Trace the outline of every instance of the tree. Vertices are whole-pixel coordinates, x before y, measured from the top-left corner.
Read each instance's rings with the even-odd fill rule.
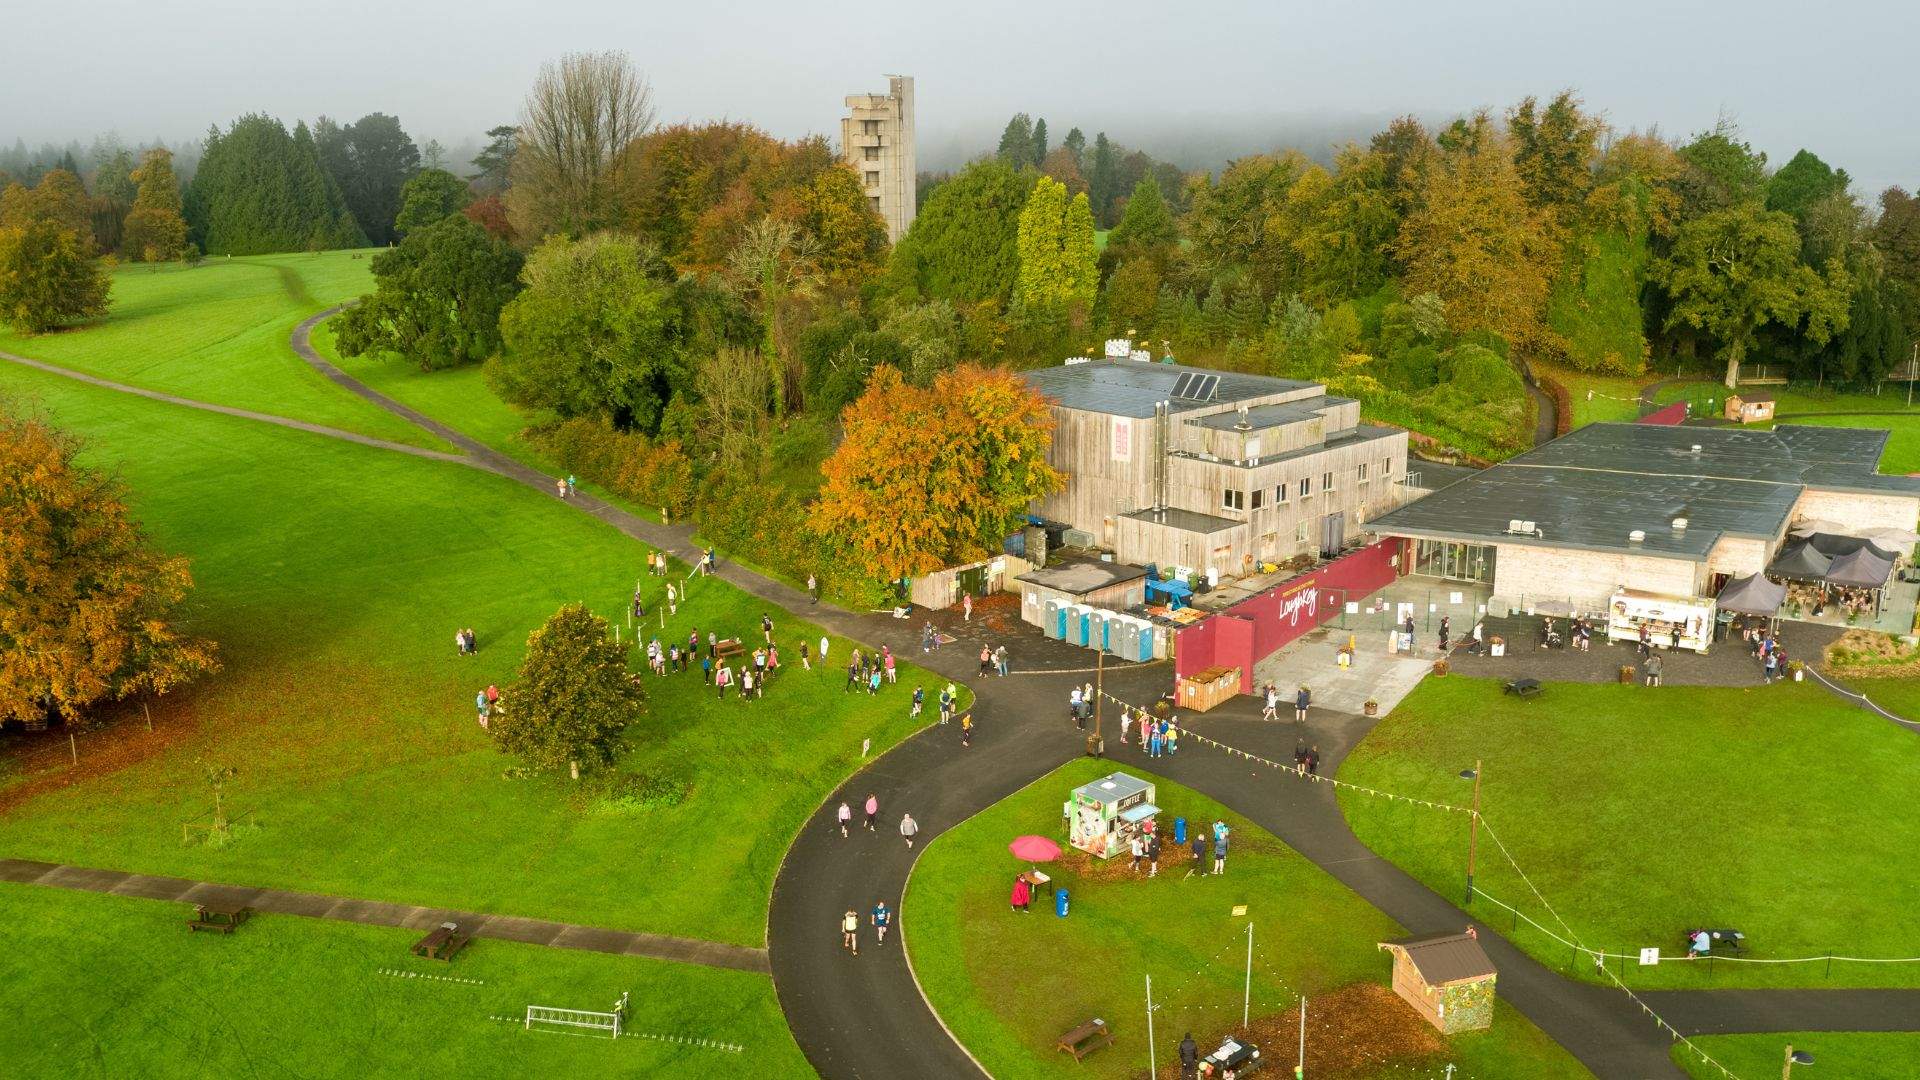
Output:
[[[1597,146],[1605,126],[1598,118],[1584,112],[1581,103],[1571,90],[1562,90],[1542,110],[1530,95],[1508,114],[1507,129],[1514,142],[1515,166],[1533,206],[1548,211],[1560,225],[1571,227],[1593,183],[1593,167],[1598,155]]]
[[[812,239],[816,266],[823,280],[843,286],[855,286],[879,270],[887,247],[886,225],[868,199],[857,175],[848,167],[837,164],[820,172],[804,187],[794,193],[800,229]]]
[[[401,206],[403,185],[420,167],[420,152],[395,117],[375,111],[342,128],[323,117],[316,124],[315,139],[321,161],[343,195],[349,211],[367,238],[376,245],[389,245],[399,237],[394,223]]]
[[[92,237],[92,208],[86,191],[76,173],[61,168],[48,171],[32,190],[33,211],[37,216],[52,219],[90,242]]]
[[[1450,325],[1459,333],[1485,329],[1523,347],[1541,341],[1541,317],[1558,257],[1549,215],[1530,204],[1508,141],[1481,115],[1470,138],[1433,159],[1426,167],[1416,209],[1403,221],[1393,249],[1406,266],[1405,292],[1432,292],[1444,303]]]
[[[1084,194],[1068,198],[1064,185],[1044,175],[1037,179],[1018,221],[1019,270],[1014,297],[1017,305],[1033,313],[1068,311],[1077,305],[1084,311],[1090,308],[1097,290],[1098,276],[1092,216]]]
[[[1845,170],[1835,170],[1809,150],[1801,149],[1766,182],[1765,206],[1769,210],[1785,212],[1797,219],[1802,219],[1813,205],[1831,196],[1845,192],[1851,181]]]
[[[693,384],[701,399],[699,428],[703,442],[713,447],[721,468],[731,474],[755,461],[772,393],[773,375],[760,352],[734,346],[722,346],[696,364]]]
[[[1106,250],[1110,258],[1117,263],[1137,256],[1151,261],[1156,269],[1156,278],[1164,271],[1168,260],[1180,241],[1178,227],[1167,207],[1158,182],[1149,175],[1135,185],[1119,222],[1109,234]]]
[[[1086,138],[1079,127],[1072,127],[1063,140],[1061,145],[1070,155],[1077,170],[1083,166],[1083,156],[1086,144]]]
[[[377,290],[339,318],[338,341],[343,356],[358,356],[369,352],[392,351],[413,360],[424,371],[487,359],[501,348],[501,313],[517,291],[517,278],[523,261],[519,253],[463,216],[454,215],[412,231],[400,245],[377,254],[371,262]]]
[[[421,164],[425,169],[444,170],[447,163],[445,147],[436,139],[429,139],[427,143],[420,151],[420,158]]]
[[[1014,115],[1007,123],[1000,140],[997,153],[1001,161],[1016,169],[1037,165],[1039,160],[1032,155],[1035,144],[1033,123],[1027,113],[1022,112]]]
[[[826,479],[818,509],[821,530],[851,553],[859,567],[878,578],[896,579],[987,556],[1024,515],[1028,503],[1060,489],[1065,480],[1047,462],[1052,424],[1048,403],[1017,374],[967,365],[941,375],[930,389],[911,387],[892,366],[874,369],[868,388],[841,416],[846,438],[821,468]]]
[[[1030,155],[1030,162],[1036,166],[1045,161],[1049,152],[1049,140],[1046,123],[1043,117],[1034,122],[1032,133],[1032,149]]]
[[[607,622],[578,603],[563,606],[529,637],[518,680],[504,689],[488,729],[499,749],[522,758],[533,770],[553,772],[566,768],[576,780],[583,771],[610,765],[624,747],[623,733],[645,708],[645,693],[627,668],[627,646],[616,642]]]
[[[218,670],[214,644],[192,637],[178,625],[178,609],[193,585],[186,560],[155,549],[128,513],[125,490],[112,476],[77,465],[80,443],[39,420],[0,406],[0,722],[19,721],[35,727],[54,717],[76,722],[97,705],[141,693],[162,694],[198,676]]]
[[[136,194],[136,182],[130,177],[137,164],[132,153],[114,139],[110,143],[96,144],[95,156],[96,164],[90,187],[94,195],[125,205],[131,204]]]
[[[172,152],[162,147],[149,150],[132,176],[138,187],[132,208],[126,216],[122,237],[123,248],[132,259],[150,262],[170,261],[179,257],[187,244],[187,226],[182,213],[182,201],[172,165]]]
[[[1309,301],[1327,306],[1374,292],[1387,281],[1390,269],[1388,251],[1401,223],[1386,176],[1385,155],[1350,144],[1336,153],[1336,172],[1330,175],[1317,167],[1308,170],[1288,192],[1288,203],[1294,225],[1291,246],[1298,263],[1299,292]]]
[[[500,196],[508,188],[510,168],[517,149],[518,126],[501,124],[485,132],[489,141],[471,161],[477,171],[467,176],[475,189],[484,196]]]
[[[1678,152],[1687,167],[1678,184],[1682,200],[1682,216],[1689,218],[1750,201],[1759,201],[1764,197],[1768,181],[1765,154],[1754,150],[1740,138],[1737,125],[1724,116],[1711,131],[1700,134]]]
[[[416,173],[406,183],[401,192],[401,207],[394,221],[395,233],[403,236],[415,229],[432,224],[461,211],[472,201],[468,184],[451,173],[439,168],[425,168]]]
[[[1211,275],[1240,271],[1251,276],[1264,297],[1273,298],[1297,291],[1297,259],[1291,242],[1298,227],[1289,193],[1302,176],[1318,167],[1296,150],[1276,155],[1256,155],[1231,161],[1217,180],[1204,178],[1195,184],[1185,226],[1194,262]]]
[[[1418,119],[1412,116],[1402,116],[1394,120],[1370,141],[1369,148],[1382,157],[1385,184],[1392,196],[1396,212],[1403,217],[1417,205],[1425,170],[1438,149],[1432,137]]]
[[[1120,189],[1114,148],[1104,132],[1099,132],[1095,140],[1091,167],[1085,170],[1087,174],[1089,201],[1098,227],[1108,228],[1113,226],[1112,204]]]
[[[209,254],[256,254],[360,246],[366,242],[334,180],[320,164],[317,143],[303,121],[290,133],[277,119],[250,114],[237,120],[225,131],[210,129],[200,163],[184,196],[184,214],[189,226],[189,239]]]
[[[109,303],[110,279],[94,256],[91,215],[74,222],[66,180],[73,174],[55,169],[31,192],[15,183],[0,198],[0,320],[25,333],[38,333],[105,314]]]
[[[502,311],[501,326],[504,348],[487,369],[488,381],[507,399],[532,408],[549,409],[564,417],[603,414],[620,427],[655,432],[670,391],[669,376],[674,373],[677,314],[669,286],[657,277],[657,255],[646,242],[627,235],[603,233],[576,240],[555,236],[542,243],[529,257],[522,275],[526,288]]]
[[[1019,265],[1018,231],[1020,214],[1033,185],[1003,161],[985,160],[973,163],[935,191],[891,254],[888,276],[896,291],[918,298],[939,298],[964,306],[989,301],[1002,306],[1010,299]]]
[[[1065,145],[1054,149],[1041,163],[1040,171],[1063,184],[1070,195],[1083,193],[1088,190],[1088,185],[1081,173],[1077,159]]]
[[[652,126],[654,115],[650,86],[625,53],[571,53],[543,66],[522,107],[507,198],[510,217],[517,233],[532,240],[555,232],[578,236],[619,223],[622,168],[629,145]]]
[[[1770,324],[1791,326],[1804,321],[1806,338],[1820,345],[1845,325],[1851,282],[1839,263],[1829,264],[1824,275],[1799,262],[1800,241],[1789,214],[1766,210],[1753,200],[1708,213],[1680,225],[1670,255],[1654,263],[1653,274],[1673,299],[1666,323],[1669,328],[1684,325],[1711,335],[1719,343],[1719,355],[1726,365],[1725,384],[1735,387],[1741,363],[1761,328]]]
[[[503,199],[498,195],[487,195],[469,204],[461,211],[464,216],[482,226],[491,235],[510,243],[515,241],[516,235],[511,225]]]

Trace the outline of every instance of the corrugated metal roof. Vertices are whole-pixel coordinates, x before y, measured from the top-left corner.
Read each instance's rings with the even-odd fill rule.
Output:
[[[1490,959],[1475,938],[1463,933],[1444,933],[1412,937],[1381,943],[1404,951],[1426,984],[1437,986],[1495,976],[1496,971]]]
[[[1152,417],[1156,402],[1170,401],[1174,414],[1313,387],[1311,382],[1204,369],[1185,365],[1123,360],[1100,360],[1025,371],[1021,373],[1033,387],[1065,408],[1140,418]],[[1214,375],[1220,378],[1213,396],[1206,400],[1175,399],[1172,392],[1182,375]]]
[[[1920,494],[1920,479],[1873,474],[1876,458],[1862,460],[1872,447],[1884,447],[1886,432],[1798,428],[1775,431],[1595,423],[1372,520],[1368,527],[1379,533],[1623,552],[1702,561],[1722,535],[1772,539],[1779,536],[1803,488]],[[1532,521],[1543,535],[1529,538],[1508,533],[1510,521]],[[1688,519],[1686,530],[1671,528],[1674,518]],[[1629,538],[1636,529],[1646,535],[1637,543]]]

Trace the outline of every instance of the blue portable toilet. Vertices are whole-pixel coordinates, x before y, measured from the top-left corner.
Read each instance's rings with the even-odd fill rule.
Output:
[[[1066,917],[1068,913],[1069,903],[1068,889],[1057,889],[1055,894],[1056,916],[1062,918]]]
[[[1094,608],[1089,610],[1089,634],[1087,643],[1088,647],[1101,652],[1107,649],[1109,625],[1113,613],[1103,609]]]
[[[1174,842],[1176,847],[1184,847],[1187,842],[1187,823],[1185,817],[1176,817],[1174,824]]]
[[[1066,626],[1064,638],[1069,644],[1085,646],[1087,642],[1088,628],[1088,618],[1086,609],[1081,605],[1074,604],[1066,607]]]
[[[1050,598],[1044,601],[1042,608],[1041,628],[1045,637],[1054,640],[1062,640],[1065,630],[1065,619],[1063,606],[1057,598]]]

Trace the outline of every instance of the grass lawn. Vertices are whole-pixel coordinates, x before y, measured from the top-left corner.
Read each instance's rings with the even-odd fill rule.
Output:
[[[115,737],[81,737],[83,780],[67,785],[63,763],[14,770],[0,785],[5,855],[222,881],[286,887],[761,944],[772,879],[793,833],[831,788],[857,767],[863,737],[877,754],[912,731],[906,700],[912,684],[932,678],[912,667],[879,699],[843,695],[833,674],[799,670],[799,642],[819,642],[820,630],[771,608],[788,671],[762,702],[717,701],[692,674],[649,680],[651,711],[632,731],[623,770],[669,779],[685,793],[678,805],[618,807],[582,798],[564,782],[511,780],[470,709],[476,689],[512,678],[526,635],[562,603],[579,599],[620,620],[646,550],[602,523],[510,481],[471,469],[148,401],[0,364],[0,392],[36,394],[56,422],[89,439],[91,461],[119,470],[131,487],[134,510],[162,546],[193,558],[192,627],[221,642],[226,672],[155,707],[158,735],[134,739],[124,768],[97,770],[87,759]],[[228,804],[256,811],[263,828],[220,850],[181,846],[181,824],[210,808],[199,758],[237,766]],[[693,628],[755,638],[764,604],[717,580],[699,580],[667,632],[682,641]],[[477,628],[480,656],[458,657],[450,638],[456,626]],[[652,613],[665,587],[654,578],[646,586]]]
[[[1012,876],[1020,867],[1004,848],[1012,837],[1030,832],[1061,839],[1060,803],[1073,787],[1106,774],[1112,763],[1073,763],[936,839],[917,862],[901,920],[917,977],[947,1025],[994,1077],[1132,1077],[1140,1074],[1145,1053],[1144,976],[1153,975],[1159,1064],[1168,1065],[1185,1030],[1204,1040],[1237,1025],[1242,1003],[1247,920],[1254,922],[1253,1012],[1257,1020],[1356,981],[1386,985],[1391,962],[1375,943],[1404,933],[1397,925],[1276,839],[1197,793],[1161,779],[1155,795],[1164,828],[1180,815],[1197,824],[1223,818],[1234,831],[1227,875],[1187,878],[1185,860],[1168,850],[1159,879],[1131,878],[1121,857],[1095,873],[1116,877],[1083,881],[1063,867],[1054,876],[1071,893],[1072,913],[1061,921],[1042,895],[1030,915],[1014,915],[1006,904]],[[1426,1075],[1451,1060],[1462,1077],[1584,1077],[1590,1074],[1510,1007],[1499,1001],[1492,1030],[1454,1038],[1442,1054],[1350,1075]],[[1095,1016],[1108,1018],[1118,1040],[1078,1065],[1053,1047],[1060,1034]],[[1239,904],[1250,905],[1248,919],[1229,914]],[[1291,1061],[1290,1046],[1274,1046],[1272,1052]]]
[[[1631,954],[1648,945],[1679,953],[1683,931],[1700,926],[1739,928],[1758,959],[1813,956],[1904,957],[1917,955],[1909,914],[1913,887],[1907,861],[1886,856],[1920,845],[1920,822],[1909,812],[1920,772],[1915,735],[1832,697],[1810,682],[1751,689],[1552,684],[1534,701],[1504,696],[1493,681],[1455,677],[1427,680],[1366,738],[1341,767],[1341,778],[1406,795],[1461,803],[1470,795],[1458,771],[1484,759],[1483,812],[1537,887],[1590,947]],[[1342,806],[1361,840],[1445,896],[1461,892],[1468,836],[1464,817],[1343,793]],[[1615,969],[1632,985],[1653,987],[1920,986],[1920,965],[1848,964],[1749,965],[1672,962],[1649,968],[1628,963]],[[1477,884],[1489,893],[1559,931],[1484,835],[1480,839]],[[1570,951],[1521,924],[1513,937],[1542,961],[1566,971]],[[1504,929],[1510,918],[1484,902],[1476,913]]]
[[[1794,1077],[1841,1077],[1847,1080],[1910,1080],[1920,1059],[1920,1033],[1858,1033],[1814,1032],[1753,1034],[1696,1037],[1693,1041],[1725,1068],[1742,1077],[1771,1077],[1783,1066],[1787,1046],[1805,1050],[1814,1056],[1814,1064],[1795,1067]],[[1725,1073],[1704,1062],[1678,1042],[1672,1050],[1673,1059],[1698,1080],[1723,1080]]]
[[[0,330],[0,349],[133,385],[209,402],[296,418],[408,444],[445,449],[436,438],[340,390],[292,356],[286,343],[294,325],[315,311],[370,290],[369,252],[336,251],[209,260],[194,269],[173,265],[125,265],[113,271],[112,306],[107,320],[85,328],[31,337]]]
[[[1629,377],[1597,374],[1535,361],[1533,367],[1539,377],[1551,377],[1566,386],[1573,408],[1572,427],[1576,429],[1590,423],[1605,421],[1632,422],[1639,416],[1637,401],[1641,386],[1652,379],[1648,376]]]
[[[680,1072],[722,1074],[747,1062],[752,1076],[813,1076],[786,1027],[770,979],[763,976],[650,960],[495,941],[475,941],[451,965],[412,957],[406,950],[420,932],[263,914],[230,936],[188,933],[185,905],[0,883],[0,909],[8,912],[8,947],[0,952],[0,1010],[35,1021],[0,1025],[0,1057],[10,1078],[334,1077],[622,1077]],[[492,1018],[523,1017],[528,1003],[607,1011],[624,990],[632,995],[626,1030],[640,1034],[708,1039],[745,1047],[740,1053],[644,1038],[575,1038]]]

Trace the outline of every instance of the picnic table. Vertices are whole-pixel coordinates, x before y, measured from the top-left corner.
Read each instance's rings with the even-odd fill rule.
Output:
[[[718,640],[715,646],[715,656],[719,659],[725,659],[743,655],[745,650],[741,640],[737,638]]]
[[[449,962],[471,940],[470,936],[459,934],[457,923],[443,923],[413,945],[410,951],[415,955]]]
[[[191,931],[214,930],[224,934],[231,934],[235,928],[246,921],[252,913],[252,909],[244,905],[225,902],[209,901],[194,904],[195,917],[186,923]]]
[[[1112,1044],[1114,1038],[1104,1020],[1095,1018],[1062,1035],[1056,1044],[1059,1050],[1071,1053],[1078,1062],[1087,1055]]]
[[[1018,876],[1027,882],[1036,893],[1043,888],[1050,895],[1054,894],[1055,887],[1052,879],[1045,873],[1036,869],[1023,872]]]

